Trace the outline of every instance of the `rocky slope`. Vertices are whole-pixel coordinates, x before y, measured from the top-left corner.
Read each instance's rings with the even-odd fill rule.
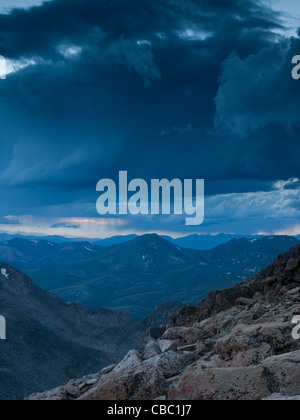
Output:
[[[175,302],[158,307],[144,323],[135,324],[128,313],[118,313],[104,309],[88,309],[75,304],[68,305],[59,298],[36,287],[26,275],[6,264],[0,263],[0,315],[5,317],[7,322],[7,341],[0,340],[0,400],[15,399],[21,399],[32,392],[42,391],[56,386],[68,380],[72,377],[94,372],[109,364],[117,362],[133,347],[137,348],[142,345],[147,328],[157,326],[161,321],[165,322],[167,316],[179,309],[181,305]]]
[[[168,325],[149,333],[140,352],[132,351],[117,365],[113,365],[98,374],[72,381],[66,385],[45,393],[30,396],[30,400],[70,400],[74,399],[87,400],[136,400],[159,399],[182,400],[300,400],[300,342],[292,339],[293,317],[300,314],[300,245],[279,258],[259,274],[240,284],[226,291],[212,293],[195,307],[185,307],[171,317]]]

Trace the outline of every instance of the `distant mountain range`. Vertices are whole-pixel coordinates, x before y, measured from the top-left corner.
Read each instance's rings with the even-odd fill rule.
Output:
[[[211,250],[203,251],[182,248],[156,235],[146,235],[122,244],[90,251],[87,259],[75,260],[61,263],[33,269],[26,268],[25,271],[40,288],[53,292],[67,302],[76,302],[88,307],[104,307],[119,311],[129,311],[135,320],[139,320],[145,317],[156,305],[168,301],[177,301],[186,304],[194,304],[202,299],[209,292],[215,289],[226,289],[261,270],[279,255],[298,243],[297,238],[282,236],[257,238],[249,239],[234,239]],[[57,257],[52,257],[52,261],[63,257],[63,252],[59,251]],[[39,259],[37,265],[41,260],[44,265],[45,259]],[[81,247],[86,245],[77,244]]]
[[[107,247],[111,246],[125,243],[137,238],[139,236],[132,234],[134,235],[116,236],[110,238],[99,240],[94,242],[93,241],[94,245],[98,245],[102,247]]]
[[[19,269],[30,268],[39,268],[46,267],[57,264],[81,260],[99,255],[101,248],[88,242],[73,242],[55,243],[43,240],[25,239],[16,238],[6,242],[0,243],[0,261],[8,263]]]
[[[0,263],[0,314],[6,318],[7,324],[7,341],[0,341],[0,400],[9,399],[21,399],[30,393],[44,390],[50,387],[55,387],[69,379],[101,369],[107,365],[120,361],[131,348],[137,348],[142,344],[147,328],[156,327],[168,321],[168,317],[184,305],[174,302],[159,306],[142,322],[135,324],[128,313],[118,313],[105,309],[88,309],[75,304],[69,305],[65,303],[59,298],[47,292],[40,290],[26,275],[6,264]]]
[[[257,236],[249,235],[219,234],[217,235],[201,235],[196,234],[174,239],[169,236],[162,236],[162,237],[175,245],[186,248],[201,250],[208,250],[225,243],[233,239],[239,239],[241,238],[254,239],[266,236],[255,235]],[[52,236],[31,236],[13,235],[2,233],[0,236],[0,243],[9,241],[13,239],[20,239],[40,241],[46,241],[54,243],[72,243],[81,242],[90,243],[96,246],[107,247],[125,243],[137,238],[139,236],[134,234],[130,235],[120,235],[105,239],[101,239],[73,238],[68,238],[56,235]],[[300,235],[295,237],[300,241]]]
[[[54,243],[76,242],[94,242],[92,241],[91,241],[86,238],[68,238],[61,236],[56,235],[48,236],[41,236],[27,235],[14,234],[0,233],[0,242],[4,242],[9,241],[13,239],[36,240],[34,241],[48,241]]]
[[[233,239],[238,239],[242,238],[253,239],[261,237],[262,236],[250,236],[252,235],[247,236],[226,234],[210,235],[200,235],[194,234],[196,235],[190,235],[185,237],[174,239],[167,236],[163,236],[163,238],[180,247],[193,249],[200,250],[209,250],[226,243]]]
[[[257,238],[260,236],[246,236],[225,234],[213,235],[199,235],[195,234],[180,238],[174,239],[169,236],[162,236],[162,238],[167,240],[173,244],[181,247],[186,248],[201,250],[206,250],[211,249],[217,246],[227,242],[233,239],[245,237],[248,238]],[[139,235],[128,235],[124,236],[116,236],[111,238],[99,240],[92,243],[104,247],[108,247],[114,245],[125,243],[137,238]]]

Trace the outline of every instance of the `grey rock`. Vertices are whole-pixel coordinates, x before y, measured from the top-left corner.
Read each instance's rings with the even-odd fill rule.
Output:
[[[247,366],[257,363],[264,359],[288,348],[291,350],[297,345],[291,338],[291,327],[289,322],[284,323],[276,322],[271,323],[257,324],[249,326],[241,325],[234,328],[229,335],[219,340],[216,346],[216,350],[222,360],[233,361],[234,365]]]
[[[192,400],[196,399],[203,400],[260,400],[271,397],[272,394],[279,393],[284,395],[295,396],[299,395],[300,383],[300,351],[272,357],[267,359],[261,364],[255,366],[232,368],[204,368],[200,362],[193,366],[186,369],[181,378],[177,387],[169,392],[169,399],[175,399]]]
[[[251,299],[248,299],[241,297],[237,299],[235,303],[236,306],[249,306],[255,302]]]
[[[165,339],[160,339],[158,342],[159,345],[162,352],[167,352],[172,350],[176,350],[177,348],[183,344],[183,340],[177,339],[173,340]]]
[[[102,377],[96,387],[78,399],[81,400],[133,400],[153,400],[167,394],[167,385],[165,379],[160,370],[149,364],[140,365],[140,366],[133,370],[131,369],[126,369],[119,371],[114,371],[109,374]]]
[[[142,359],[139,354],[136,350],[131,350],[119,364],[114,368],[113,372],[118,372],[125,369],[132,370],[133,370],[141,366],[143,362]]]
[[[162,339],[169,340],[173,340],[180,339],[185,341],[186,343],[191,344],[195,343],[204,336],[204,331],[194,327],[189,328],[183,327],[178,327],[174,328],[170,328],[163,334]]]
[[[270,395],[267,379],[263,377],[264,371],[262,366],[253,366],[246,368],[203,368],[201,362],[197,364],[187,368],[180,379],[178,386],[169,392],[168,397],[171,400],[259,400]]]
[[[103,375],[105,375],[109,373],[116,368],[116,365],[114,364],[112,365],[111,365],[101,370],[100,374]]]
[[[173,351],[169,351],[146,361],[145,364],[157,368],[161,371],[165,378],[171,378],[177,375],[181,372],[190,364],[197,360],[198,356],[194,353],[187,352],[185,353],[181,353]]]
[[[197,344],[189,344],[187,345],[178,347],[177,350],[179,352],[193,352],[197,351]]]
[[[143,359],[146,360],[156,356],[162,353],[161,347],[159,345],[155,340],[151,339],[145,344],[145,345],[141,352]]]

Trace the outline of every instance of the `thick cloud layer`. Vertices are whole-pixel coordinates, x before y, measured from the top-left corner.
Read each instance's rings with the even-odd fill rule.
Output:
[[[49,55],[60,42],[77,42],[81,44],[85,41],[90,45],[89,35],[94,36],[94,42],[104,39],[106,44],[122,37],[129,39],[142,39],[153,40],[157,35],[168,36],[173,36],[190,31],[205,34],[224,35],[230,28],[232,38],[246,30],[268,30],[277,26],[276,15],[256,0],[226,0],[222,1],[200,0],[159,0],[152,2],[145,0],[113,0],[107,1],[83,0],[53,0],[42,7],[25,10],[17,10],[6,16],[2,16],[0,20],[3,52],[7,55],[18,57],[25,54],[36,54]]]
[[[291,129],[300,123],[299,104],[300,84],[291,77],[292,58],[300,53],[300,38],[292,38],[288,40],[284,39],[261,50],[255,55],[251,55],[243,60],[236,53],[232,53],[223,64],[224,71],[222,77],[222,82],[216,98],[217,112],[216,122],[220,126],[228,130],[231,134],[243,137],[273,124],[281,125]],[[228,102],[228,98],[231,94],[232,100]]]
[[[298,144],[299,116],[296,98],[300,85],[291,79],[291,55],[298,49],[299,39],[290,39],[277,35],[283,28],[280,15],[256,0],[170,0],[140,1],[126,0],[51,0],[41,6],[0,15],[0,54],[4,55],[12,72],[0,86],[0,189],[4,201],[0,216],[11,214],[30,214],[55,217],[95,217],[95,184],[102,177],[116,178],[119,170],[128,169],[131,178],[206,178],[208,195],[272,191],[274,182],[299,177],[299,148]]]

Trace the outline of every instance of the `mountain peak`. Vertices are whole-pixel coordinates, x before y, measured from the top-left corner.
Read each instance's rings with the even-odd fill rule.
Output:
[[[162,243],[166,243],[167,241],[157,234],[153,233],[151,234],[146,234],[138,237],[132,240],[134,241],[131,242],[140,242],[144,243],[151,242]]]
[[[0,286],[2,296],[6,291],[15,292],[19,293],[20,291],[30,293],[34,291],[32,290],[38,289],[29,278],[25,274],[14,268],[8,264],[0,262]]]
[[[125,244],[125,248],[129,247],[133,247],[133,248],[137,246],[142,248],[144,247],[155,250],[165,250],[163,251],[170,250],[181,250],[181,248],[177,246],[166,239],[162,237],[157,234],[153,233],[154,234],[146,234],[138,237]],[[120,246],[122,249],[124,246],[122,243]]]

